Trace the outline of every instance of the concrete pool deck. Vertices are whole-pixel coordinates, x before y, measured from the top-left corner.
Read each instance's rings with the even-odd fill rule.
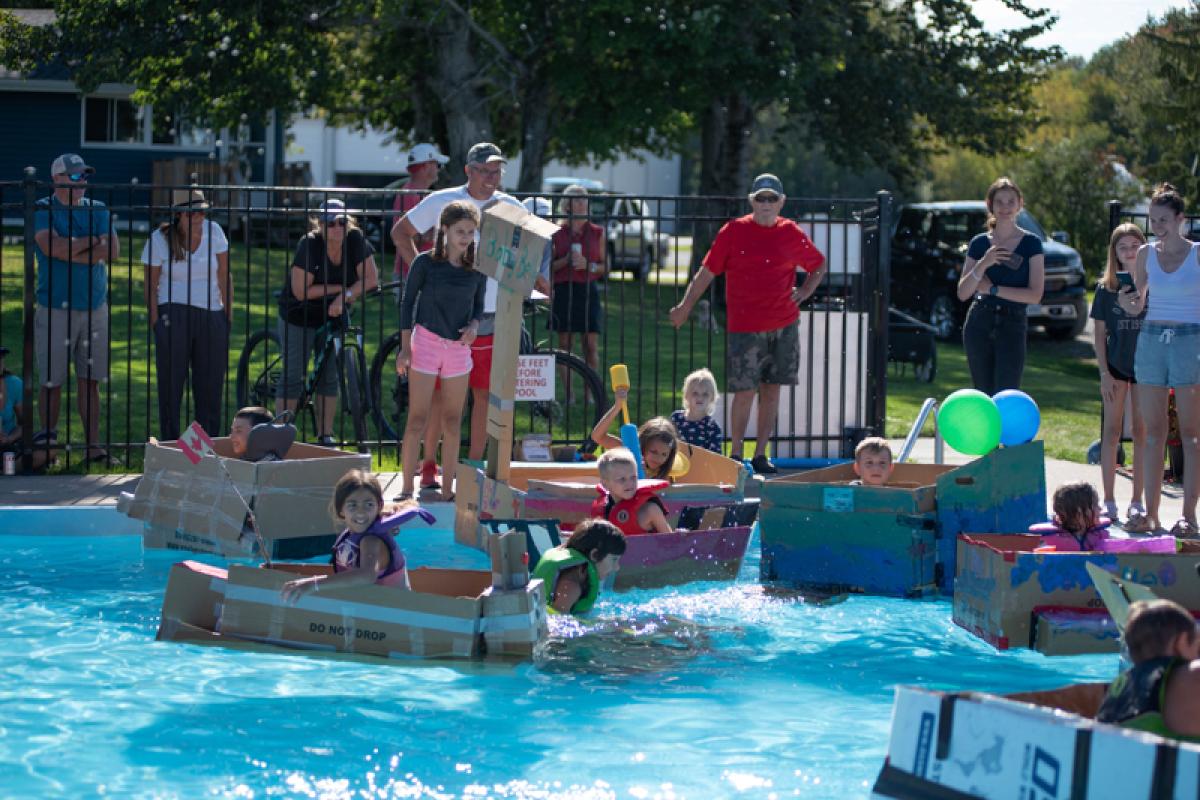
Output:
[[[59,506],[78,507],[115,505],[122,491],[134,492],[141,476],[137,474],[106,474],[102,475],[66,475],[10,476],[0,477],[0,506]],[[1100,466],[1046,458],[1045,465],[1049,501],[1054,488],[1066,482],[1085,480],[1100,488]],[[1161,522],[1168,527],[1182,515],[1182,487],[1177,484],[1164,484],[1160,513]],[[1116,500],[1122,515],[1128,503],[1131,483],[1128,473],[1118,473],[1116,483]],[[933,463],[933,439],[925,438],[918,441],[911,458],[915,463]],[[390,499],[400,492],[400,473],[381,473],[386,497]],[[967,463],[972,458],[945,448],[945,462],[952,464]],[[758,497],[761,482],[755,478],[747,483],[747,496]],[[901,440],[893,440],[893,451],[899,451]]]

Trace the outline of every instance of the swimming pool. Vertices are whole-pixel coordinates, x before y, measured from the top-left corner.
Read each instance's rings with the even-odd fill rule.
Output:
[[[1012,691],[1113,676],[1115,655],[1050,659],[1023,651],[999,654],[952,624],[949,603],[855,597],[836,605],[816,606],[759,587],[756,536],[737,584],[709,584],[605,596],[588,622],[561,624],[538,662],[514,666],[351,663],[154,641],[168,569],[180,553],[142,550],[139,537],[0,534],[4,581],[0,602],[0,795],[19,797],[451,797],[564,798],[865,797],[885,756],[893,685],[910,682],[940,688]],[[484,555],[455,545],[448,530],[411,529],[401,536],[411,563],[483,568]],[[12,531],[1,509],[0,530]]]

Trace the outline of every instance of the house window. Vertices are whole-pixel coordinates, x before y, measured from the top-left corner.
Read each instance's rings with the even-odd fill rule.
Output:
[[[85,99],[84,114],[84,142],[89,143],[137,143],[142,141],[142,126],[140,109],[128,100],[114,98],[90,97]]]
[[[163,114],[153,114],[152,119],[152,144],[156,145],[173,146],[200,149],[209,147],[210,137],[203,128],[194,124],[182,116],[175,116]]]
[[[108,144],[155,148],[174,148],[194,150],[210,150],[214,144],[212,133],[182,116],[156,113],[152,106],[138,106],[127,98],[99,97],[86,97],[83,104],[83,144],[98,145]]]

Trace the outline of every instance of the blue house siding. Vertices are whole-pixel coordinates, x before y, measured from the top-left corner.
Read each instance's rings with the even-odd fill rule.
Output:
[[[78,152],[97,172],[95,181],[102,183],[128,183],[136,178],[140,184],[149,184],[152,180],[154,160],[178,158],[200,159],[207,157],[207,150],[162,149],[132,146],[87,147],[82,144],[81,96],[66,92],[38,92],[0,91],[0,119],[7,121],[0,129],[0,180],[21,180],[26,166],[35,166],[39,180],[49,180],[50,163],[63,152]]]

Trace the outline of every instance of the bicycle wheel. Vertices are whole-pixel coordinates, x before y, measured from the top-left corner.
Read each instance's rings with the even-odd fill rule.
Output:
[[[368,407],[370,402],[366,381],[366,368],[365,357],[356,343],[344,341],[339,362],[340,381],[344,410],[351,415],[355,440],[360,453],[370,452],[367,446],[368,433],[367,428]]]
[[[407,378],[396,374],[395,363],[401,344],[401,333],[394,333],[385,340],[373,359],[370,374],[370,410],[382,440],[398,441],[405,428],[408,402]]]
[[[243,348],[238,360],[236,370],[236,398],[239,407],[260,406],[270,408],[274,406],[276,388],[282,368],[282,348],[278,334],[272,330],[263,330],[252,335]]]
[[[581,358],[569,352],[556,349],[537,351],[542,354],[553,354],[555,361],[555,395],[553,400],[537,401],[530,404],[529,425],[535,431],[548,433],[553,441],[581,448],[589,441],[592,429],[604,413],[606,402],[604,385],[598,374]]]

